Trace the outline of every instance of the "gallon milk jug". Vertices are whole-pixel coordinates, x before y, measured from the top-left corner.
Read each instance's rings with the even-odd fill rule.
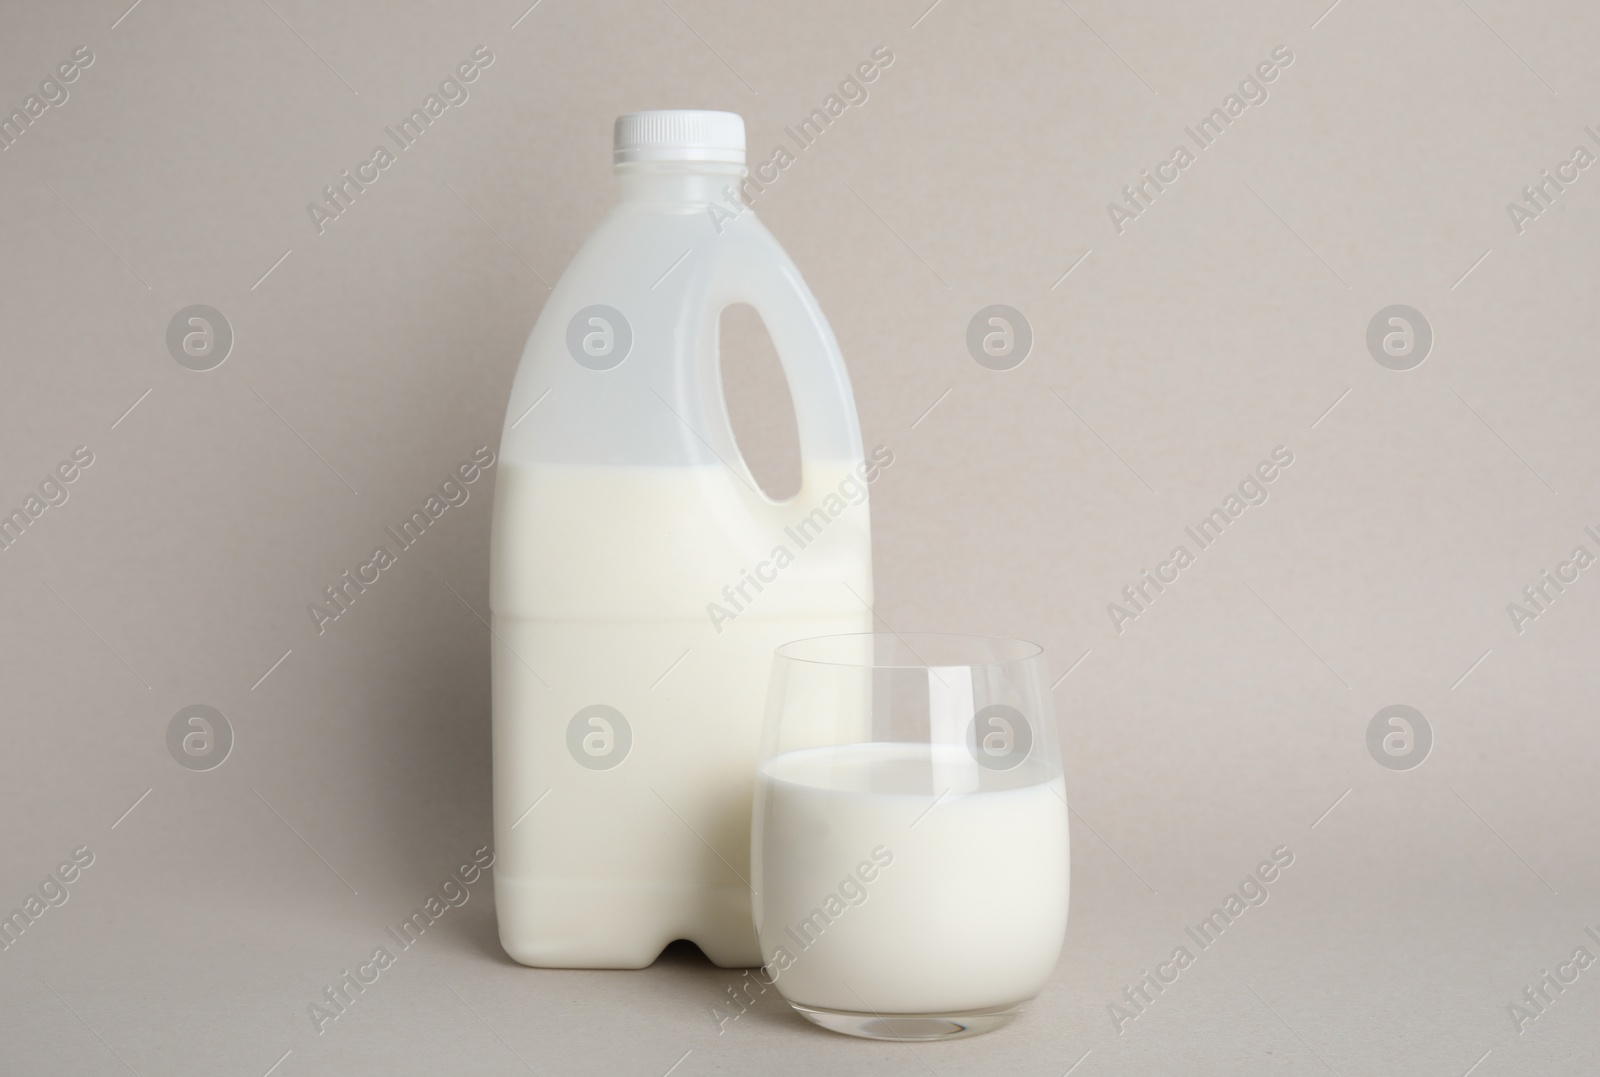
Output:
[[[744,122],[725,111],[658,111],[624,115],[616,121],[614,158],[621,199],[573,259],[536,322],[515,377],[500,445],[491,552],[495,889],[501,942],[517,962],[544,967],[641,968],[674,939],[690,939],[721,967],[756,966],[761,960],[751,915],[748,825],[772,650],[790,639],[870,629],[872,593],[867,485],[893,457],[883,448],[864,460],[851,386],[833,333],[791,260],[737,194],[744,171]],[[722,394],[719,363],[720,314],[736,302],[759,312],[777,349],[796,412],[802,464],[801,491],[781,503],[762,494],[737,448]]]

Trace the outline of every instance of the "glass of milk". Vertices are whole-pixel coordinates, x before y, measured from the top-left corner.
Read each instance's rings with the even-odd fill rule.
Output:
[[[816,637],[777,648],[758,767],[752,831],[753,913],[764,963],[761,975],[806,1019],[837,1032],[878,1039],[934,1040],[982,1033],[1008,1024],[1042,989],[1058,961],[1068,914],[1069,854],[1067,804],[1042,649],[1021,640],[961,635],[865,633]]]

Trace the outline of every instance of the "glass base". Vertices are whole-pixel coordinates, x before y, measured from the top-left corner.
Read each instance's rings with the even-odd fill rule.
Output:
[[[876,1040],[918,1042],[945,1040],[977,1035],[996,1030],[1012,1022],[1026,1006],[1025,1001],[1007,1006],[941,1014],[863,1013],[825,1009],[790,1002],[791,1007],[814,1024],[838,1033]]]

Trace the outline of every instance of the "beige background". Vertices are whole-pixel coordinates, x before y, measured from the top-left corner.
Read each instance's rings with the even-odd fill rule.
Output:
[[[1597,528],[1596,175],[1587,172],[1519,235],[1504,208],[1600,125],[1600,13],[1586,3],[1497,0],[936,4],[525,3],[13,2],[0,11],[0,107],[15,108],[81,44],[96,60],[0,158],[0,507],[15,508],[79,444],[96,461],[0,560],[6,748],[0,754],[0,910],[18,904],[78,845],[96,855],[70,895],[0,956],[0,1070],[33,1073],[697,1073],[1382,1074],[1503,1075],[1592,1071],[1600,971],[1587,972],[1520,1034],[1506,1007],[1600,926],[1595,778],[1600,583],[1593,568],[1519,635],[1505,607]],[[873,489],[879,614],[893,628],[999,632],[1043,641],[1062,680],[1056,688],[1074,816],[1073,922],[1057,976],[1030,1013],[1005,1033],[949,1045],[867,1044],[811,1030],[769,993],[720,1031],[710,1010],[741,977],[676,950],[644,973],[551,972],[518,968],[499,951],[487,879],[320,1036],[306,1007],[490,836],[486,543],[492,490],[485,482],[320,638],[304,608],[479,445],[496,446],[514,363],[552,283],[612,200],[610,121],[621,110],[681,106],[737,109],[763,155],[880,44],[897,57],[870,92],[756,202],[827,310],[849,362],[867,441],[892,446],[897,463]],[[1277,845],[1296,854],[1274,891],[1119,1035],[1106,1008]],[[305,208],[481,44],[496,57],[457,107],[319,236]],[[1118,634],[1105,608],[1279,444],[1296,462],[1155,604]],[[1281,44],[1295,60],[1243,117],[1120,235],[1104,208]],[[757,326],[732,318],[734,403],[759,472],[781,485],[787,458],[781,384]],[[238,739],[221,768],[190,773],[167,754],[168,721],[195,702],[221,709]],[[1036,344],[1016,370],[983,369],[963,343],[973,313],[998,302],[1024,312]],[[199,374],[167,354],[168,320],[197,302],[222,311],[236,335],[226,363]],[[1391,303],[1422,310],[1436,338],[1422,366],[1392,372],[1367,353],[1367,322]],[[1424,712],[1436,742],[1418,769],[1381,768],[1365,746],[1371,716],[1397,702]]]

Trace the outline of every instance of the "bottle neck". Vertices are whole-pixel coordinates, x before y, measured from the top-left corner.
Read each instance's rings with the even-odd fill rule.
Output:
[[[727,189],[732,188],[736,197],[745,169],[741,165],[704,162],[635,162],[615,165],[622,201],[642,203],[662,203],[685,206],[702,206],[712,202],[723,203],[727,201]]]

